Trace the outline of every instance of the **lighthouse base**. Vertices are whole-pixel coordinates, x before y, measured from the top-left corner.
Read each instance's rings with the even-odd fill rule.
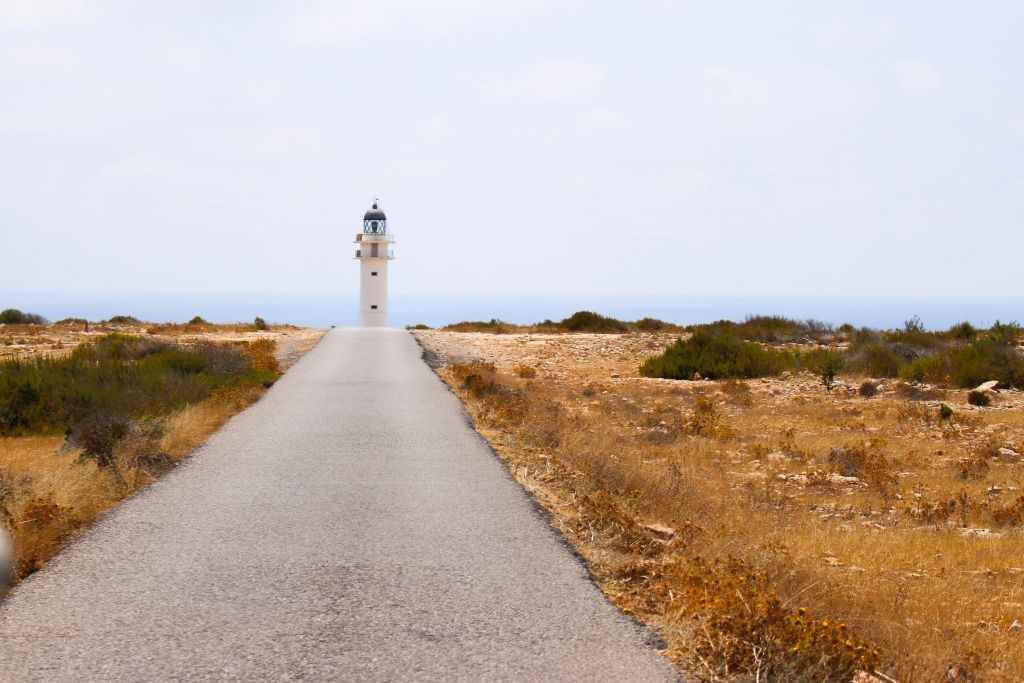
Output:
[[[387,315],[387,311],[374,310],[369,311],[360,311],[360,326],[365,327],[388,327]]]

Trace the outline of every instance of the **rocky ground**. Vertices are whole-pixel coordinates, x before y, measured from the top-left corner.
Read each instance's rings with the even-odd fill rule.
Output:
[[[679,387],[681,382],[641,377],[638,370],[644,360],[660,353],[680,337],[678,333],[575,334],[513,333],[509,334],[463,333],[423,329],[415,334],[437,365],[478,361],[492,363],[500,369],[512,370],[521,365],[532,366],[537,372],[538,377],[571,384],[584,384],[595,381],[644,387]],[[778,377],[762,378],[749,382],[750,391],[773,402],[787,404],[798,398],[819,399],[824,392],[819,378],[808,372],[793,374],[787,372]],[[968,404],[966,391],[948,390],[921,383],[904,384],[894,380],[878,380],[878,396],[910,397],[935,408],[942,401],[969,414],[981,410]],[[992,395],[998,399],[994,408],[999,411],[1015,411],[1024,409],[1024,391],[997,389]],[[855,398],[863,378],[837,378],[832,394],[835,398]],[[704,379],[698,386],[715,387],[717,383]]]
[[[1024,505],[1024,392],[986,387],[992,405],[982,408],[968,404],[968,390],[842,375],[829,393],[817,375],[807,372],[743,381],[674,381],[639,377],[639,364],[677,340],[677,333],[608,334],[462,333],[428,330],[415,332],[428,360],[466,403],[481,430],[518,478],[555,516],[561,529],[592,529],[601,523],[575,501],[598,490],[636,512],[641,527],[675,529],[692,521],[715,534],[705,537],[705,556],[727,563],[739,558],[769,577],[767,587],[822,614],[838,615],[887,652],[904,652],[889,659],[887,672],[915,672],[907,680],[963,662],[978,680],[1020,681],[1024,663],[1019,639],[1024,618],[1024,561],[1019,554]],[[693,623],[666,621],[672,597],[682,590],[648,572],[642,590],[608,570],[597,580],[625,610],[645,611],[663,633],[688,632]],[[597,570],[615,565],[625,556],[636,567],[652,561],[594,533],[566,533]],[[459,364],[493,364],[500,392],[474,394]],[[695,659],[685,642],[670,639],[674,659],[689,667]],[[519,417],[515,396],[526,397],[531,406],[524,422]],[[867,397],[859,389],[870,380],[878,391]],[[947,419],[939,413],[943,403],[954,411]],[[708,680],[730,680],[717,669]],[[547,419],[541,404],[557,407]]]

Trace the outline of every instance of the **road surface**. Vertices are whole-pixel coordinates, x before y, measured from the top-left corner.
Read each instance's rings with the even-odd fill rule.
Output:
[[[389,328],[332,330],[255,405],[232,420],[190,459],[162,479],[121,504],[44,569],[17,587],[0,608],[0,681],[339,680],[677,680],[674,670],[655,652],[652,635],[616,611],[591,583],[584,569],[470,426],[460,404],[420,359],[420,349],[410,334]]]

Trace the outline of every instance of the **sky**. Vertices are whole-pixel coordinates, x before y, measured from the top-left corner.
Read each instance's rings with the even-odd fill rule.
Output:
[[[371,200],[378,196],[397,240],[389,279],[394,296],[836,297],[1024,299],[1019,257],[1024,251],[1024,91],[1022,87],[1024,4],[1018,2],[743,0],[358,0],[279,2],[264,0],[0,0],[0,291],[312,293],[350,295],[359,289],[353,240]]]

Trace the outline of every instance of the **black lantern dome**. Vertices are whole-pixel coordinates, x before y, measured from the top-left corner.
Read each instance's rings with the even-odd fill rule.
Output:
[[[377,201],[374,201],[371,208],[364,213],[364,227],[363,232],[373,234],[386,234],[386,215],[378,206]]]

